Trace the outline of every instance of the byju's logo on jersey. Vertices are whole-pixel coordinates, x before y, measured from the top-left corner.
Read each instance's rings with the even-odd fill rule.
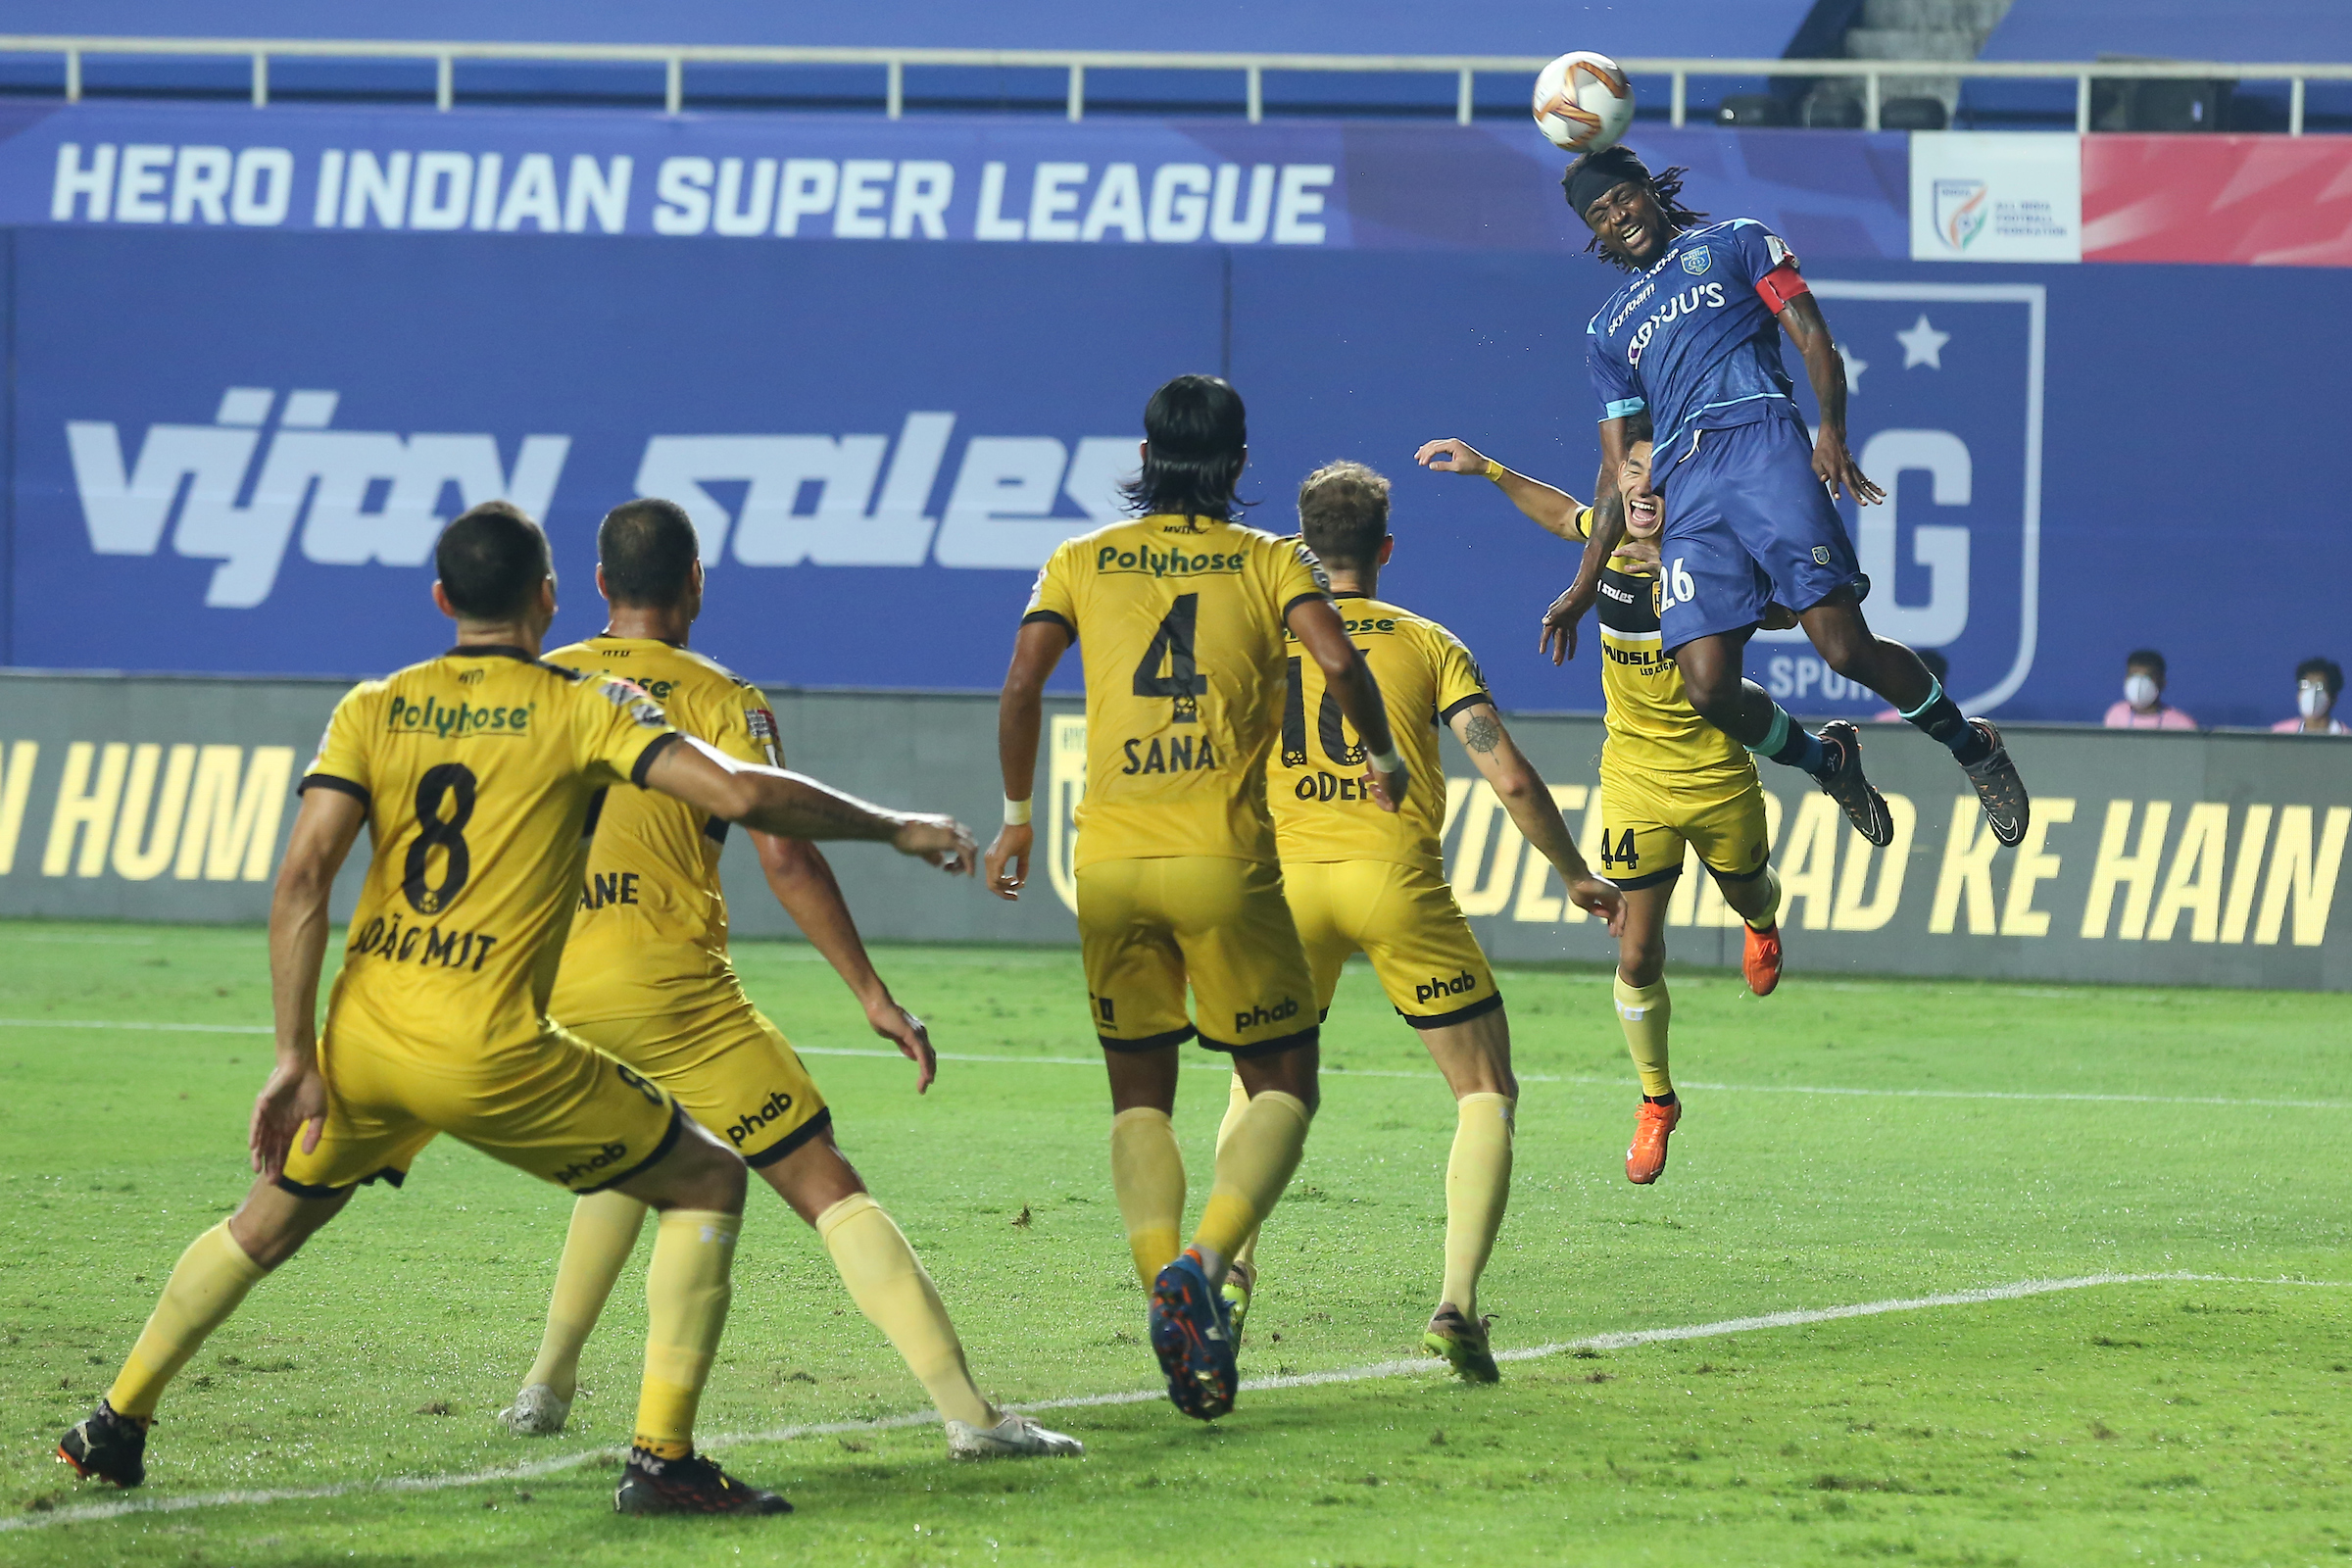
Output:
[[[1973,178],[1938,178],[1934,183],[1934,223],[1938,239],[1952,252],[1964,252],[1984,229],[1990,208],[1990,192],[1987,180]]]
[[[1862,572],[1872,583],[1866,611],[1874,630],[1916,647],[1939,650],[1949,662],[1948,689],[1971,711],[1991,711],[2021,689],[2032,667],[2036,644],[2046,297],[2042,284],[1815,281],[1812,285],[1845,357],[1849,382],[1848,440],[1863,471],[1888,493],[1884,504],[1863,508],[1841,504]],[[1884,708],[1881,698],[1826,667],[1800,630],[1760,633],[1757,641],[1776,645],[1764,660],[1763,680],[1769,692],[1812,711]]]

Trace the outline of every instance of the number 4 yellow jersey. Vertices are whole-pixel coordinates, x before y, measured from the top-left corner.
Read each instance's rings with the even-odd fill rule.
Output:
[[[337,789],[368,804],[372,854],[329,1011],[362,1006],[380,1030],[462,1053],[537,1038],[579,890],[591,801],[609,785],[640,783],[656,756],[679,738],[655,701],[629,682],[554,668],[514,648],[465,647],[356,688],[339,703],[301,787]]]
[[[1378,682],[1396,746],[1408,772],[1407,798],[1396,813],[1384,812],[1363,791],[1364,752],[1327,689],[1320,666],[1292,645],[1277,761],[1268,770],[1268,791],[1282,859],[1287,863],[1378,860],[1425,869],[1442,877],[1441,840],[1446,791],[1437,728],[1466,707],[1490,701],[1483,675],[1465,646],[1443,626],[1384,602],[1345,592],[1335,596],[1350,640],[1359,648]]]
[[[1328,582],[1311,553],[1298,541],[1217,519],[1153,514],[1064,541],[1040,572],[1024,620],[1056,620],[1076,636],[1083,659],[1088,721],[1088,781],[1077,820],[1076,867],[1116,859],[1204,855],[1271,863],[1278,858],[1265,797],[1265,762],[1278,725],[1284,689],[1286,617],[1293,605],[1327,596]]]

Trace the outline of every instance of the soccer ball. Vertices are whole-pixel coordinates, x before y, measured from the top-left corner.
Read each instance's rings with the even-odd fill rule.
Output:
[[[1595,153],[1616,143],[1631,124],[1635,108],[1634,91],[1627,75],[1611,59],[1597,53],[1579,51],[1558,56],[1539,73],[1533,92],[1533,116],[1540,130],[1557,147],[1577,153]]]

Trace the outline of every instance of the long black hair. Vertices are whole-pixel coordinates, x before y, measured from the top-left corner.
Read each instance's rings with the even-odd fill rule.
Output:
[[[1571,206],[1581,221],[1592,201],[1628,179],[1644,184],[1671,231],[1686,230],[1709,215],[1688,208],[1680,199],[1688,166],[1673,166],[1653,174],[1630,149],[1617,145],[1579,157],[1568,166],[1561,182]],[[1602,248],[1598,231],[1593,230],[1585,249],[1615,268],[1635,273],[1642,268]]]
[[[1221,377],[1186,373],[1156,388],[1147,405],[1144,419],[1148,448],[1140,474],[1119,487],[1127,505],[1137,515],[1177,514],[1234,520],[1238,504],[1233,496],[1244,466],[1247,442],[1246,410],[1239,394]]]

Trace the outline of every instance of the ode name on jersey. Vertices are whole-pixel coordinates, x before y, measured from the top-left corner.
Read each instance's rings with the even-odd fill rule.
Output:
[[[437,697],[428,697],[420,704],[395,695],[388,706],[386,727],[391,734],[431,734],[445,739],[482,734],[525,735],[536,705],[510,708],[442,703]]]

